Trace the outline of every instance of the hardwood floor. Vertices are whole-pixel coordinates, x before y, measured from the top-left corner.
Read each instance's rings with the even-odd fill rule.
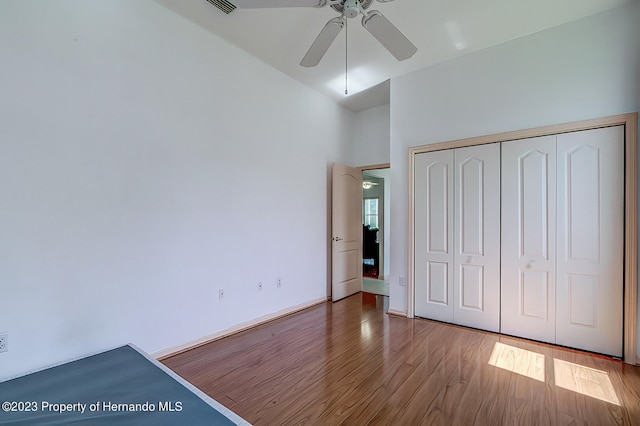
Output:
[[[440,425],[619,424],[640,425],[640,369],[605,357],[422,319],[413,320],[384,314],[381,297],[362,293],[335,303],[326,303],[163,360],[164,364],[209,395],[255,425]]]

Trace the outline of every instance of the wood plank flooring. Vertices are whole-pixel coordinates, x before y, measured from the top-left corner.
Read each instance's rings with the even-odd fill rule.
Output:
[[[640,425],[640,368],[601,356],[421,319],[412,320],[385,314],[382,308],[383,297],[361,293],[335,303],[326,303],[166,359],[163,363],[203,391],[255,425],[570,425]]]

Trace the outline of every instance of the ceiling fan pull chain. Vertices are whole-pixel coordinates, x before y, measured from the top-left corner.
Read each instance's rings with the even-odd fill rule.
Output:
[[[345,19],[345,95],[348,95],[348,19]]]

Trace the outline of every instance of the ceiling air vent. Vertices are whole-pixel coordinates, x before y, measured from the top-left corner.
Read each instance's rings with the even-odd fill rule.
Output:
[[[236,6],[226,0],[207,0],[209,3],[215,6],[222,11],[227,14],[228,14],[235,10]]]

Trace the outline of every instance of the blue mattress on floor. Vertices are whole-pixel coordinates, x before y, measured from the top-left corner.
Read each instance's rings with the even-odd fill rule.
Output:
[[[132,345],[121,347],[0,383],[0,424],[51,425],[83,424],[154,425],[249,425],[244,420],[182,379],[174,373]]]

